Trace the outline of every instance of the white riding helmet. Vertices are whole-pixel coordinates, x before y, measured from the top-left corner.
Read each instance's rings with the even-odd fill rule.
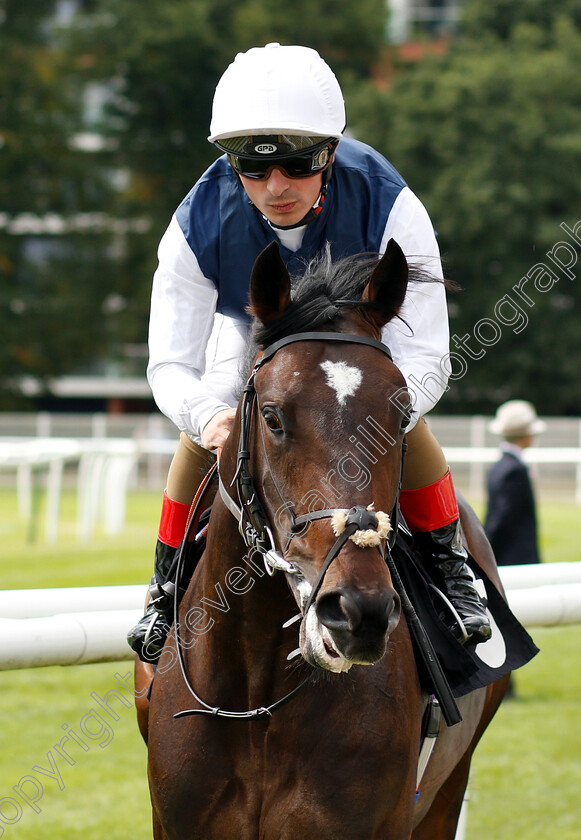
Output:
[[[316,50],[301,46],[282,46],[276,42],[262,47],[255,47],[244,53],[239,53],[223,74],[215,90],[209,140],[223,148],[229,144],[219,142],[231,137],[281,134],[311,139],[314,143],[323,138],[341,138],[346,119],[342,92],[335,75]]]

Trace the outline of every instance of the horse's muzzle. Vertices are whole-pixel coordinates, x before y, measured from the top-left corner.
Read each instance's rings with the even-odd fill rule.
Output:
[[[319,622],[327,629],[338,652],[353,664],[372,664],[378,661],[385,653],[388,638],[399,622],[401,611],[401,603],[398,595],[391,588],[372,592],[346,587],[337,587],[320,593],[316,603],[316,612]]]

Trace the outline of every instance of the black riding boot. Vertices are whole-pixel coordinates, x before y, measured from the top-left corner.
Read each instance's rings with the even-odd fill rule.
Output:
[[[421,534],[425,539],[426,556],[431,555],[431,560],[440,574],[440,586],[457,614],[457,622],[452,622],[451,628],[460,641],[475,644],[488,640],[492,633],[486,608],[475,586],[475,576],[466,562],[467,554],[461,540],[459,519],[442,527]]]
[[[175,585],[167,580],[177,549],[158,540],[156,547],[154,572],[149,587],[150,600],[147,605],[145,614],[133,628],[128,632],[127,639],[130,646],[143,662],[156,663],[159,659],[172,624],[175,592]]]

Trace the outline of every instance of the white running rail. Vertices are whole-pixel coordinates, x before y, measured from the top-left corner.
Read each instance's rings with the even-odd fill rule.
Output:
[[[92,662],[130,660],[134,657],[126,642],[126,632],[142,614],[146,586],[124,586],[0,591],[0,671],[51,665],[72,665]],[[581,623],[581,562],[501,567],[500,572],[511,608],[519,620],[528,627]]]

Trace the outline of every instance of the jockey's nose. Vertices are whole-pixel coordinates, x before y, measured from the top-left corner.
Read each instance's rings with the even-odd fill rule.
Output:
[[[290,179],[282,169],[278,167],[274,167],[270,173],[267,180],[267,188],[273,196],[280,196],[290,185]]]

